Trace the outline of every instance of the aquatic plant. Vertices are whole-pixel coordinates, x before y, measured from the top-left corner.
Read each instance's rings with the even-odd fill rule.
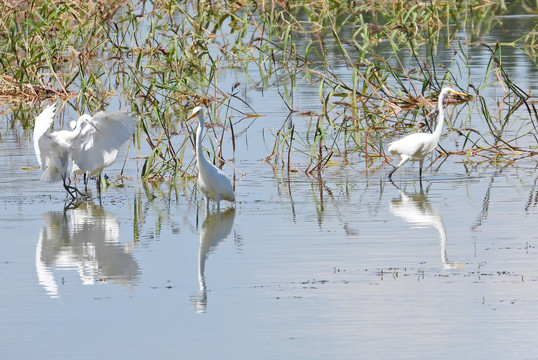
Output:
[[[475,1],[374,1],[247,2],[166,0],[157,2],[116,0],[111,2],[92,2],[47,0],[20,6],[13,2],[0,3],[0,62],[4,69],[0,77],[0,99],[6,102],[21,101],[32,104],[49,98],[64,99],[78,113],[106,108],[113,97],[129,104],[140,122],[135,136],[143,181],[158,181],[195,176],[192,127],[185,123],[186,113],[195,105],[210,105],[214,128],[210,130],[213,162],[223,167],[223,147],[230,147],[235,155],[235,127],[246,118],[256,121],[260,115],[235,88],[222,89],[218,79],[229,72],[242,72],[246,81],[261,89],[274,88],[295,118],[300,117],[308,125],[298,127],[290,120],[272,133],[274,146],[266,161],[286,166],[289,174],[297,160],[306,174],[316,174],[330,167],[361,163],[368,167],[382,167],[388,159],[383,150],[393,138],[426,126],[434,117],[435,96],[446,83],[467,91],[476,90],[476,101],[469,103],[487,121],[489,133],[478,134],[467,124],[450,128],[464,137],[463,147],[455,150],[440,149],[439,156],[464,155],[468,162],[477,157],[511,160],[534,155],[534,150],[518,146],[517,139],[530,136],[536,138],[537,113],[526,92],[519,88],[503,70],[501,49],[509,45],[536,59],[536,29],[508,44],[489,45],[492,60],[481,84],[470,84],[469,49],[484,46],[473,41],[502,20],[495,16],[513,11],[534,11],[519,0],[510,4]],[[297,89],[304,86],[317,88],[320,102],[307,109],[298,109],[295,100]],[[493,86],[506,88],[506,95],[495,114],[480,93]],[[454,56],[442,65],[435,63],[433,53],[441,44],[455,49]],[[464,28],[469,35],[469,43],[463,44],[456,34]],[[520,117],[523,106],[530,117],[526,122]],[[246,106],[251,113],[240,113],[238,106]],[[142,153],[142,148],[149,148],[149,153]]]

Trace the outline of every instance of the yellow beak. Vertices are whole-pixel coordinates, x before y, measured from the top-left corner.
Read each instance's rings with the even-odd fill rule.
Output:
[[[100,132],[100,131],[97,127],[93,122],[92,120],[87,120],[86,122],[91,126],[94,128],[95,128],[96,131]]]
[[[190,120],[194,118],[197,114],[198,113],[193,113],[186,119],[189,120]]]
[[[191,113],[193,114],[189,115],[187,119],[186,120],[186,121],[188,125],[188,126],[192,126],[195,122],[197,120],[193,120],[193,121],[189,123],[189,121],[196,117],[199,114],[197,113]]]
[[[455,91],[451,91],[451,93],[457,95],[466,97],[470,95],[461,92]]]

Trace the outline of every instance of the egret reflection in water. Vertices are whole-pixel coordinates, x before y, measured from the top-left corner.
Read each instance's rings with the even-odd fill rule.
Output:
[[[441,259],[445,269],[451,269],[459,266],[454,262],[447,259],[447,236],[445,227],[442,219],[436,208],[431,205],[424,193],[421,185],[419,193],[411,194],[407,194],[393,183],[400,193],[400,198],[391,200],[390,207],[390,213],[403,219],[407,222],[417,227],[432,226],[437,229],[439,233],[441,252]]]
[[[193,297],[193,302],[198,313],[202,313],[206,311],[207,301],[207,295],[205,277],[205,264],[210,254],[215,251],[221,241],[228,237],[232,229],[235,217],[235,208],[231,208],[223,212],[208,213],[202,225],[200,232],[200,241],[198,263],[198,275],[200,292],[199,296]]]
[[[120,228],[118,219],[110,213],[105,211],[99,206],[87,201],[79,204],[75,209],[61,212],[48,212],[43,214],[44,225],[40,232],[36,248],[36,271],[39,283],[52,298],[60,298],[57,280],[54,275],[54,270],[76,270],[84,285],[91,285],[97,282],[110,282],[127,286],[137,279],[140,273],[140,269],[131,252],[131,245],[119,243]]]

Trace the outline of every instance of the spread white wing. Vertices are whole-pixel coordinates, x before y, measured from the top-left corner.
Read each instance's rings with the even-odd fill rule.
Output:
[[[42,156],[39,145],[39,141],[42,136],[48,131],[52,124],[54,119],[56,108],[56,104],[52,104],[47,107],[36,117],[35,122],[33,135],[34,149],[38,161],[41,168],[45,162]]]
[[[92,173],[99,172],[104,168],[113,164],[117,157],[119,148],[129,139],[133,132],[134,128],[134,121],[130,115],[125,111],[118,111],[113,113],[107,114],[103,112],[99,112],[94,115],[91,121],[95,127],[86,123],[80,137],[73,143],[71,155],[74,162],[84,173]]]

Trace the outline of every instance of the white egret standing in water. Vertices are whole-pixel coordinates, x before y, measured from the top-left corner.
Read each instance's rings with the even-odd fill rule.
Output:
[[[44,109],[36,119],[33,134],[34,148],[39,164],[43,171],[41,181],[46,182],[54,182],[63,181],[63,186],[73,199],[78,191],[76,188],[72,187],[67,184],[67,169],[73,147],[81,141],[83,129],[90,125],[94,126],[91,122],[91,118],[80,117],[72,126],[73,130],[61,130],[53,132],[49,130],[53,122],[57,105],[53,104]]]
[[[71,122],[72,130],[60,130],[52,133],[49,129],[53,122],[56,109],[55,103],[44,109],[35,121],[34,134],[34,147],[38,161],[43,171],[41,181],[48,182],[56,182],[62,180],[65,188],[72,198],[76,198],[76,193],[80,193],[77,189],[67,184],[67,169],[69,161],[72,160],[77,169],[83,173],[90,174],[100,172],[103,168],[112,164],[117,156],[118,148],[132,135],[133,121],[127,113],[122,111],[106,115],[100,111],[93,117],[89,115],[83,115],[75,122]]]
[[[425,156],[431,152],[438,144],[442,132],[444,121],[444,116],[443,103],[445,95],[449,93],[462,96],[467,96],[466,94],[456,91],[449,87],[444,87],[439,95],[438,104],[438,112],[439,112],[437,125],[433,133],[415,133],[407,136],[390,144],[388,151],[393,155],[399,155],[401,159],[398,165],[389,173],[388,177],[391,179],[393,173],[404,164],[409,161],[419,161],[419,178],[422,179],[422,169]]]
[[[203,108],[198,106],[194,108],[188,119],[191,119],[197,115],[198,116],[199,124],[196,134],[196,152],[197,166],[199,171],[198,175],[197,184],[199,189],[205,196],[207,212],[209,209],[209,199],[214,200],[217,204],[217,210],[220,211],[220,200],[226,200],[231,202],[235,201],[235,196],[231,182],[224,172],[208,161],[203,154],[202,143],[202,136],[204,128],[204,121]]]
[[[86,119],[91,119],[91,123],[95,125],[94,127],[86,127],[82,131],[81,135],[83,140],[80,144],[82,146],[75,146],[72,151],[73,161],[72,173],[76,175],[84,175],[85,186],[87,191],[87,185],[88,177],[95,175],[97,180],[97,189],[100,194],[100,179],[103,169],[110,166],[116,161],[120,148],[132,135],[134,128],[134,121],[127,111],[118,111],[108,114],[101,112],[96,113],[93,117],[89,115],[81,115]]]

